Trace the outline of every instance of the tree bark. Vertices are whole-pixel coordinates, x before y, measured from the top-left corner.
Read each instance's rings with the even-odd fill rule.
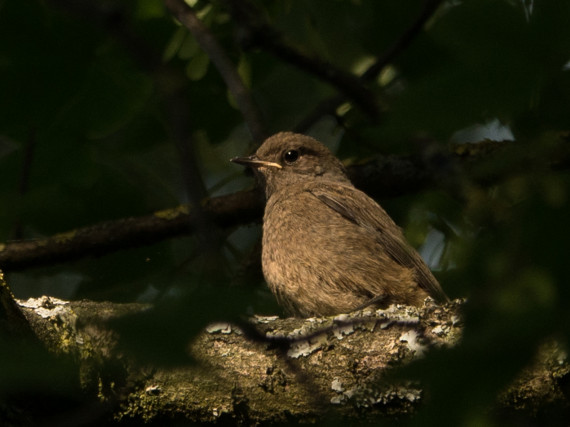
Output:
[[[198,422],[253,425],[286,422],[310,422],[327,418],[368,421],[382,417],[401,419],[414,413],[424,399],[421,383],[387,379],[397,368],[429,353],[431,349],[453,346],[460,342],[462,329],[460,311],[463,301],[457,300],[443,306],[436,305],[428,299],[423,308],[396,306],[376,311],[369,309],[337,317],[304,319],[268,317],[255,317],[238,326],[222,323],[210,325],[188,345],[188,365],[171,367],[152,367],[139,365],[132,356],[123,353],[117,344],[120,336],[109,327],[108,320],[145,309],[144,305],[100,303],[86,301],[70,302],[45,297],[20,302],[26,317],[39,337],[53,353],[71,355],[80,373],[82,387],[93,400],[108,403],[96,414],[119,425],[144,421],[157,424],[175,422]],[[568,365],[557,345],[551,345],[543,353],[536,365],[528,369],[498,400],[498,406],[522,412],[555,402],[568,404],[560,385],[568,376]]]

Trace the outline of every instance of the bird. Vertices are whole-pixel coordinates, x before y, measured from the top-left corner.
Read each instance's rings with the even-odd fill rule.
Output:
[[[290,132],[280,132],[265,140],[253,156],[231,158],[231,162],[251,167],[261,179],[266,195],[262,235],[262,270],[267,284],[281,306],[292,315],[299,317],[328,316],[346,313],[369,306],[385,308],[392,304],[421,306],[429,295],[440,304],[449,300],[437,280],[416,250],[407,242],[402,231],[379,204],[352,184],[343,165],[324,144],[309,136]]]

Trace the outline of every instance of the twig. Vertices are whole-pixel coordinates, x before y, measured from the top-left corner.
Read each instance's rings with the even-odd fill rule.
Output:
[[[399,54],[405,50],[416,37],[420,34],[428,20],[432,17],[443,0],[426,0],[426,3],[420,14],[412,24],[384,54],[375,61],[360,77],[361,80],[366,81],[370,81],[376,78],[384,68],[394,60]]]
[[[234,97],[238,106],[251,133],[254,141],[259,142],[263,141],[267,136],[262,123],[261,117],[247,89],[236,70],[234,65],[209,30],[197,17],[191,7],[186,4],[183,0],[164,0],[164,2],[178,20],[190,31],[197,41],[200,46],[207,54],[218,70],[225,82],[230,92]]]
[[[298,67],[300,69],[316,76],[330,84],[341,92],[344,98],[352,99],[359,106],[374,120],[378,118],[378,107],[373,94],[357,77],[352,75],[317,57],[310,58],[304,55],[293,47],[286,44],[280,39],[268,37],[269,38],[260,38],[259,46],[264,48],[279,58]]]
[[[397,56],[403,52],[420,33],[426,23],[433,15],[443,0],[427,0],[420,14],[389,49],[374,62],[359,78],[363,83],[373,81],[387,65],[394,61]],[[305,132],[315,123],[326,114],[334,114],[336,110],[347,99],[343,96],[335,96],[323,101],[295,127],[295,132]]]
[[[373,119],[378,118],[378,107],[373,94],[359,78],[335,66],[329,62],[317,57],[308,57],[293,47],[284,42],[281,34],[267,23],[255,6],[244,0],[227,0],[230,12],[235,21],[241,25],[241,29],[245,36],[242,44],[249,48],[254,46],[263,49],[286,62],[292,64],[300,69],[316,76],[334,87],[347,98],[351,99],[358,105]]]

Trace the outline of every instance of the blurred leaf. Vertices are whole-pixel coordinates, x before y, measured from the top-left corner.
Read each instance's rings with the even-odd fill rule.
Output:
[[[118,328],[121,334],[121,344],[138,360],[158,364],[175,365],[192,363],[192,358],[188,351],[190,343],[199,333],[203,333],[207,325],[216,322],[234,322],[244,315],[251,293],[246,289],[230,288],[204,284],[190,292],[184,292],[173,297],[167,297],[148,310],[113,322]]]
[[[183,30],[185,36],[180,46],[180,49],[178,53],[179,58],[183,60],[188,60],[192,58],[197,55],[200,51],[200,47],[197,41],[193,35],[189,33],[185,28],[177,30],[179,31]]]
[[[208,70],[208,68],[210,61],[209,57],[201,50],[196,52],[192,58],[188,62],[186,68],[186,74],[189,79],[195,81],[202,79]]]
[[[179,27],[173,34],[166,47],[163,54],[163,61],[168,62],[178,54],[180,55],[181,59],[186,59],[193,55],[193,51],[187,56],[181,52],[186,50],[186,41],[190,38],[187,35],[187,30],[183,27]]]
[[[252,80],[252,73],[251,64],[246,55],[241,55],[239,61],[237,65],[237,71],[243,82],[246,87],[250,88]]]

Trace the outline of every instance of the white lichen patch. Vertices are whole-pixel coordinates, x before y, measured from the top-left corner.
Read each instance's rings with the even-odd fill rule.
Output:
[[[395,323],[405,326],[409,326],[418,325],[420,321],[419,309],[415,307],[399,305],[392,305],[385,309],[380,309],[375,312],[377,316],[386,320],[381,322],[381,328],[384,329]]]
[[[393,384],[389,385],[385,385],[379,388],[369,385],[363,385],[352,388],[340,394],[335,396],[330,400],[331,404],[344,404],[350,402],[356,407],[361,408],[367,408],[379,405],[383,406],[390,405],[396,405],[417,404],[421,399],[421,391],[410,384],[398,385]]]
[[[206,331],[211,334],[217,333],[226,334],[230,334],[232,331],[232,325],[228,323],[224,322],[217,322],[211,324],[206,327]]]
[[[414,352],[416,356],[423,356],[427,348],[419,342],[418,338],[419,336],[417,332],[413,330],[409,330],[401,335],[399,339],[401,342],[405,342],[410,350]]]
[[[145,388],[145,393],[148,395],[154,396],[159,395],[162,391],[161,387],[158,385],[150,385]]]
[[[336,392],[339,393],[341,393],[346,390],[345,389],[342,382],[339,378],[334,378],[331,384],[331,389]]]
[[[333,321],[338,322],[343,322],[347,321],[348,317],[348,314],[342,314],[335,316],[333,319]]]
[[[323,334],[324,335],[319,335],[308,340],[303,340],[293,343],[287,353],[287,356],[294,358],[298,358],[302,356],[307,356],[320,349],[324,347],[327,343],[327,337]]]
[[[335,395],[337,396],[333,396],[330,400],[330,403],[334,405],[339,405],[346,402],[347,400],[346,396],[344,395]]]
[[[433,328],[431,332],[436,335],[440,337],[444,337],[445,336],[449,333],[450,329],[451,328],[447,325],[437,325],[437,326]]]
[[[57,298],[47,296],[43,296],[38,298],[30,298],[25,301],[19,300],[17,301],[20,306],[28,308],[33,309],[36,314],[45,319],[54,317],[64,313],[65,311],[64,305],[70,304],[68,301],[61,300]]]
[[[350,324],[339,326],[338,326],[333,329],[333,333],[336,338],[340,340],[344,338],[344,336],[349,335],[355,332],[355,330],[354,325]]]
[[[263,324],[267,324],[279,319],[279,316],[268,316],[254,315],[254,320],[256,323]]]
[[[394,386],[389,389],[379,394],[371,403],[377,404],[381,404],[385,405],[391,402],[398,401],[406,401],[411,403],[415,403],[421,400],[421,390],[410,387]]]

